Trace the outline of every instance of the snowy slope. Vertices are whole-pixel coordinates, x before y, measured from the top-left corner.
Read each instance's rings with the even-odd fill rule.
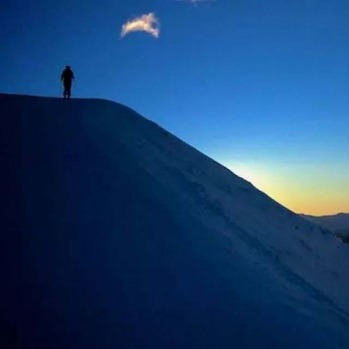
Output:
[[[286,209],[228,170],[128,108],[111,102],[99,100],[74,100],[68,101],[46,98],[0,95],[2,168],[7,169],[1,173],[2,193],[1,202],[5,218],[1,220],[1,278],[6,281],[1,289],[0,318],[2,343],[20,342],[22,348],[317,348],[349,348],[349,248],[332,235]]]

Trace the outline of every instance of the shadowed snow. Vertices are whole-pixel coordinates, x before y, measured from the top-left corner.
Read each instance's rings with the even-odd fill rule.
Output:
[[[124,106],[103,100],[69,100],[7,95],[0,95],[2,183],[1,201],[4,214],[1,224],[1,271],[4,284],[1,288],[0,320],[3,342],[20,342],[22,348],[310,348],[347,348],[349,344],[349,249],[332,235],[286,209],[242,179],[158,126]]]

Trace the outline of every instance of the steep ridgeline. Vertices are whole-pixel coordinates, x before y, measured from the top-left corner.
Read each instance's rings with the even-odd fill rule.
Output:
[[[331,348],[349,348],[349,249],[329,232],[324,231],[278,204],[247,182],[150,121],[124,106],[103,100],[65,100],[0,94],[1,136],[1,200],[3,216],[1,222],[1,301],[0,305],[1,343],[26,348],[152,348],[259,348]]]

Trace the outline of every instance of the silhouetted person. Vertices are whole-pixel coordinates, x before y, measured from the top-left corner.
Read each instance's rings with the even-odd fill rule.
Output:
[[[61,81],[63,81],[64,90],[63,92],[63,96],[66,100],[67,97],[69,99],[71,95],[72,80],[74,79],[74,74],[69,65],[67,65],[61,75]]]

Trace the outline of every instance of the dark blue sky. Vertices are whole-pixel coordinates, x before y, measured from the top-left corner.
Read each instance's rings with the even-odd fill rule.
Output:
[[[189,1],[161,0],[154,1],[136,0],[122,1],[114,0],[8,1],[0,0],[1,45],[0,58],[2,69],[0,84],[0,92],[59,96],[59,75],[65,64],[71,64],[76,76],[73,97],[99,97],[118,101],[135,109],[242,175],[292,209],[309,213],[349,211],[349,159],[349,2],[345,0],[330,1],[300,0],[218,0],[193,6]],[[160,36],[158,40],[145,32],[132,33],[120,39],[121,26],[128,20],[150,12],[154,12],[160,22]]]

